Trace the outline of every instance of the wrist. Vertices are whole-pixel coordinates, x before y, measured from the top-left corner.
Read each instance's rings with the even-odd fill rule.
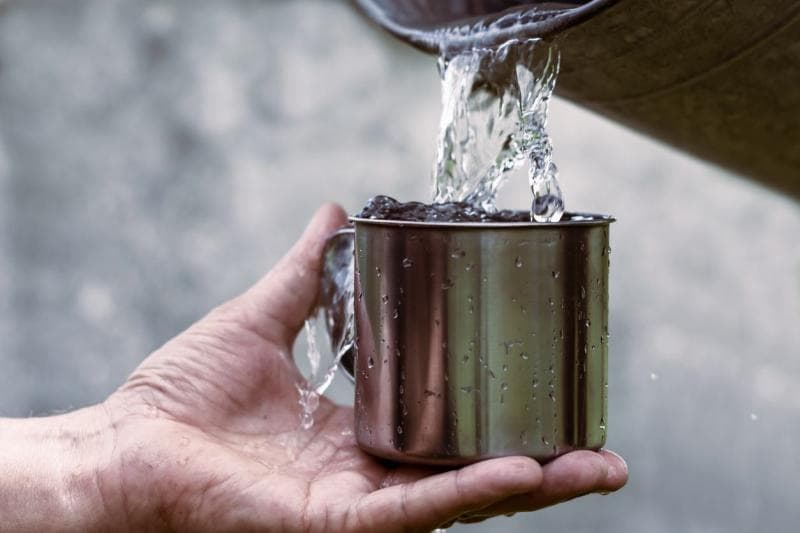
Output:
[[[3,518],[0,531],[93,531],[105,529],[108,518],[101,487],[98,482],[100,470],[113,445],[110,425],[101,405],[63,415],[40,418],[16,419],[0,419],[0,439],[3,449],[0,459],[0,514]]]

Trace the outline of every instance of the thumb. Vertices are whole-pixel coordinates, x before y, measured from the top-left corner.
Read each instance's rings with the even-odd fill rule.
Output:
[[[248,327],[258,332],[262,337],[280,343],[291,344],[304,321],[312,310],[317,299],[325,244],[332,233],[346,223],[347,215],[340,205],[327,204],[319,208],[298,241],[270,272],[242,295],[234,301],[237,308],[243,312]]]

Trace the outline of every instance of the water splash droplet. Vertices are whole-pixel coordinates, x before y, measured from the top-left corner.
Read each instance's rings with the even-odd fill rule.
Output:
[[[558,180],[558,170],[555,164],[550,163],[545,171],[538,170],[538,163],[532,162],[529,182],[534,197],[532,204],[531,211],[533,219],[537,222],[556,222],[560,221],[565,211],[563,195]]]

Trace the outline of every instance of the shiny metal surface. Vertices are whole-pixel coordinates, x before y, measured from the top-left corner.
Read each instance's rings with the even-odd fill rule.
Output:
[[[363,13],[392,34],[427,52],[438,53],[452,53],[471,48],[498,46],[513,38],[547,37],[583,22],[620,0],[575,0],[561,1],[531,0],[523,2],[515,0],[437,0],[433,1],[417,0],[351,0]],[[478,25],[483,31],[470,31]]]
[[[392,460],[433,464],[459,464],[502,455],[527,455],[543,461],[578,448],[598,449],[606,438],[609,217],[590,220],[545,224],[434,224],[355,220],[356,267],[355,272],[355,420],[358,444],[372,454]]]

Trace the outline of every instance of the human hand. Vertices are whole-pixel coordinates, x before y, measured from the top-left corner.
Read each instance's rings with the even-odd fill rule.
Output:
[[[66,497],[88,517],[75,528],[106,530],[231,531],[426,531],[458,521],[479,521],[495,515],[534,510],[592,492],[616,491],[627,482],[627,468],[621,458],[610,452],[572,452],[542,467],[525,456],[494,459],[450,471],[415,466],[391,465],[362,452],[354,442],[352,409],[321,399],[312,431],[300,429],[297,385],[302,379],[290,356],[294,338],[315,304],[323,246],[328,235],[346,221],[339,207],[327,206],[319,211],[298,243],[268,275],[244,294],[219,307],[147,358],[119,390],[101,405],[61,418],[59,435],[71,435],[82,468],[73,468],[69,490],[82,492]],[[90,445],[75,443],[76,435],[81,435]],[[92,430],[66,429],[73,423]]]

